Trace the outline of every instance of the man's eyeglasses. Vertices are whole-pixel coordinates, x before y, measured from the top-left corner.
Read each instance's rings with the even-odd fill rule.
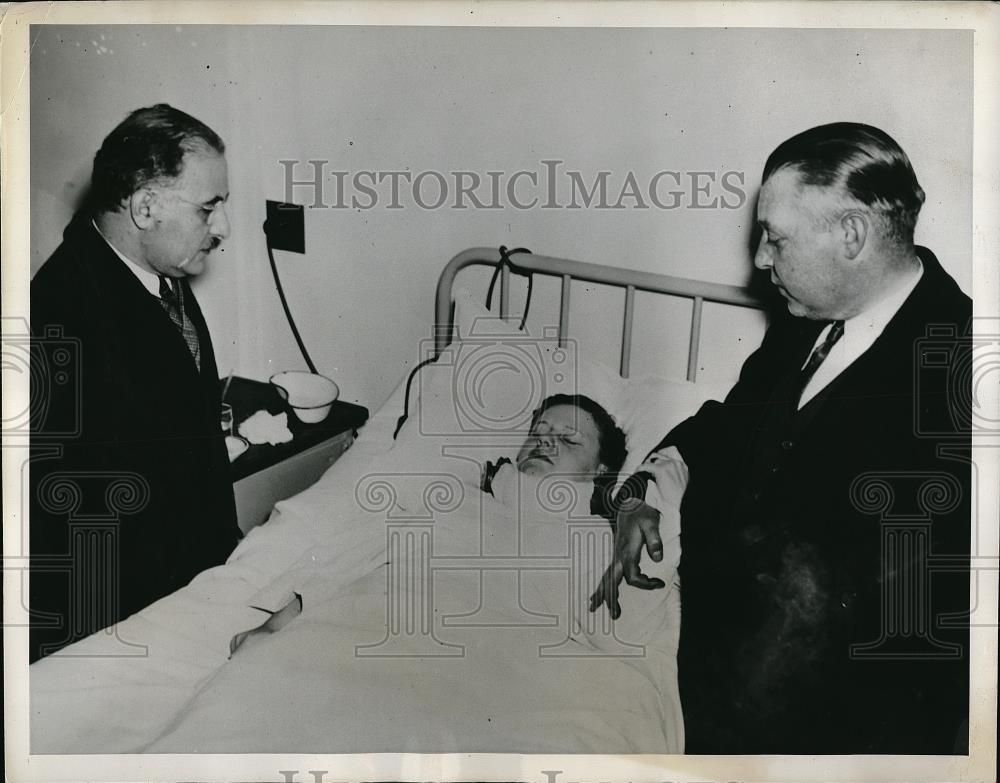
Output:
[[[220,209],[225,210],[228,201],[228,197],[215,199],[209,202],[198,202],[187,199],[172,191],[167,191],[176,199],[197,208],[201,217],[205,223],[209,223],[217,214]]]

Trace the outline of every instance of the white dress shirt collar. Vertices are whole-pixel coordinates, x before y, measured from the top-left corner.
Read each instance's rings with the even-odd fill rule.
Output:
[[[799,409],[803,406],[838,376],[859,357],[867,351],[881,334],[919,282],[923,274],[923,265],[918,259],[918,269],[905,283],[861,313],[844,321],[844,333],[804,388],[799,403]],[[820,333],[813,348],[823,343],[832,325],[828,325]]]
[[[870,307],[865,311],[845,321],[845,338],[848,333],[848,326],[854,331],[874,333],[876,339],[902,306],[921,278],[923,273],[923,265],[918,258],[918,267],[909,279],[900,287]]]
[[[97,232],[113,251],[124,263],[129,270],[137,277],[139,281],[149,293],[158,299],[160,298],[160,283],[159,276],[143,268],[131,260],[112,244],[104,234],[100,230],[95,221],[92,220],[92,224]]]

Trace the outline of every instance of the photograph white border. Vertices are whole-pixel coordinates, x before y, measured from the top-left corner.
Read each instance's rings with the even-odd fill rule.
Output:
[[[1000,11],[991,3],[775,2],[577,3],[465,2],[142,2],[38,3],[7,6],[0,26],[2,212],[3,314],[27,316],[29,269],[29,114],[28,29],[30,24],[263,24],[376,25],[760,27],[974,29],[974,75],[973,267],[975,312],[979,318],[1000,316],[1000,159],[996,130],[1000,116]],[[556,770],[558,783],[618,780],[640,781],[991,780],[996,776],[997,579],[980,580],[980,600],[972,626],[973,664],[970,757],[880,756],[823,757],[537,756],[466,754],[432,755],[351,755],[29,756],[28,751],[28,694],[25,631],[12,627],[26,618],[19,602],[18,571],[4,570],[5,751],[8,779],[15,781],[144,780],[283,780],[280,770],[299,770],[296,781],[314,780],[308,770],[328,770],[322,780],[508,780],[549,781]],[[1000,442],[976,453],[980,481],[979,520],[1000,520],[996,494]],[[11,510],[19,508],[19,456],[15,449],[3,448],[4,552],[13,551]],[[27,382],[10,384],[4,378],[3,413],[27,409]],[[995,561],[998,549],[996,524],[980,531],[980,543]],[[996,398],[979,403],[996,406]]]

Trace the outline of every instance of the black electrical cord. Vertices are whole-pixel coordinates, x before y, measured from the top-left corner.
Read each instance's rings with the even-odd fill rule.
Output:
[[[266,240],[266,246],[270,264],[278,294],[288,322],[294,337],[307,365],[312,373],[317,374],[318,372],[305,346],[295,323],[286,299],[279,276],[268,231],[268,225],[265,221],[264,228]]]
[[[408,417],[408,405],[412,384],[417,372],[425,366],[437,360],[436,356],[421,361],[410,373],[407,380],[404,401],[404,408],[402,414],[397,421],[396,427],[393,433],[393,441],[397,438],[398,434]]]
[[[529,270],[518,269],[510,260],[510,256],[519,253],[532,253],[528,248],[517,248],[509,251],[505,246],[500,246],[499,251],[501,256],[494,271],[487,291],[486,306],[487,310],[491,309],[493,293],[496,281],[503,267],[506,266],[515,273],[527,276],[528,284],[524,309],[521,322],[518,330],[523,332],[531,303],[533,276]],[[409,398],[413,380],[419,370],[437,360],[436,355],[422,361],[415,366],[408,376],[404,400],[404,408],[393,434],[393,440],[396,439],[409,414]]]

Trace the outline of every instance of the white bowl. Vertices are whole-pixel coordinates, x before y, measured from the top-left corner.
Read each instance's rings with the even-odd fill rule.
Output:
[[[305,423],[317,423],[323,421],[328,415],[332,405],[339,395],[339,388],[336,383],[322,375],[299,371],[287,371],[271,376],[270,381],[277,389],[282,398],[286,400],[299,420]]]

